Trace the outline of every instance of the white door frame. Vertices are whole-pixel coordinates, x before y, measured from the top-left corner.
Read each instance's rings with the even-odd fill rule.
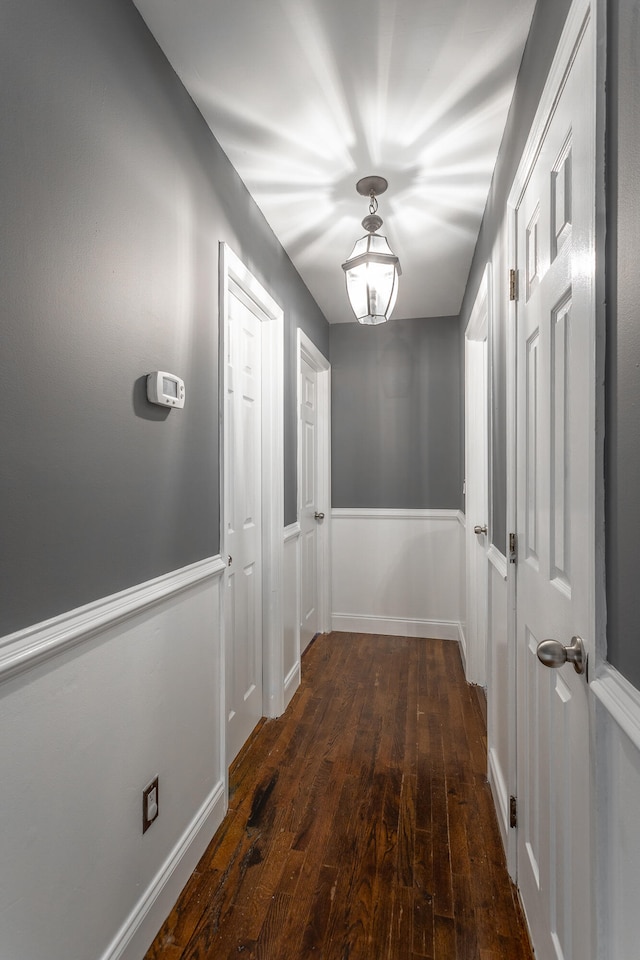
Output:
[[[225,446],[224,399],[226,395],[227,379],[225,358],[228,339],[229,289],[233,283],[258,307],[263,316],[262,333],[262,543],[263,653],[263,716],[277,718],[284,710],[283,602],[282,598],[284,570],[284,454],[283,431],[284,398],[283,379],[284,317],[282,309],[225,242],[221,242],[219,249],[220,350],[219,358],[220,384],[220,540],[222,557],[226,561],[229,552],[225,549],[225,505],[224,494]]]
[[[490,396],[490,361],[488,352],[491,300],[490,266],[486,265],[465,333],[465,470],[467,503],[465,507],[466,551],[467,625],[465,651],[465,673],[468,681],[485,687],[487,682],[488,576],[488,552],[491,541],[490,488],[489,400]],[[469,483],[469,477],[481,477],[480,503]],[[487,524],[487,533],[478,535],[474,533],[475,524]],[[479,558],[478,541],[480,536],[484,541],[484,556]],[[484,396],[479,410],[474,400],[480,390]],[[469,511],[470,499],[476,505]],[[480,597],[476,588],[480,582]],[[478,349],[477,344],[484,344],[484,348]]]
[[[600,505],[604,497],[604,481],[602,467],[603,426],[597,422],[596,411],[602,411],[604,402],[604,381],[595,374],[602,366],[603,337],[602,322],[598,320],[596,293],[596,272],[598,268],[594,258],[588,315],[585,319],[592,326],[593,366],[589,412],[592,418],[591,443],[588,475],[584,478],[590,487],[590,515],[582,521],[594,534],[591,562],[592,569],[588,635],[585,639],[589,658],[589,684],[594,677],[598,654],[603,658],[596,626],[603,622],[605,596],[603,552],[604,538]],[[574,0],[569,13],[507,201],[507,247],[511,264],[517,264],[517,210],[527,185],[528,177],[546,130],[547,120],[560,96],[580,38],[589,19],[593,21],[591,53],[596,71],[597,59],[597,13],[591,0]],[[509,303],[507,331],[507,522],[509,531],[516,531],[517,502],[516,423],[517,370],[517,300]],[[517,577],[515,564],[509,563],[507,580],[508,598],[508,632],[510,649],[516,650]],[[592,904],[584,905],[586,922],[591,922],[595,944],[597,916],[595,890]],[[512,878],[517,881],[517,863],[515,831],[514,842],[508,844],[508,865]],[[509,772],[509,783],[516,786],[518,756],[515,749],[511,755],[514,767]],[[509,697],[517,716],[516,675],[510,671],[509,676],[515,686]],[[596,183],[595,167],[597,150],[603,151],[603,141],[596,143],[593,160],[592,182]],[[593,122],[595,127],[598,105],[594,96],[592,107]],[[592,878],[595,882],[598,875],[598,864],[593,862]],[[596,758],[592,752],[591,759],[594,776]],[[592,847],[597,861],[597,843],[593,842]],[[593,236],[592,250],[597,250],[596,240]],[[592,96],[592,91],[584,90],[584,96]]]
[[[331,372],[329,362],[302,329],[297,330],[297,413],[298,435],[297,478],[297,515],[300,522],[302,495],[302,429],[301,410],[302,398],[300,394],[301,384],[301,362],[303,358],[313,368],[317,375],[318,451],[317,476],[318,509],[325,514],[324,520],[318,526],[318,587],[319,633],[331,631],[331,412],[330,408],[331,388]]]

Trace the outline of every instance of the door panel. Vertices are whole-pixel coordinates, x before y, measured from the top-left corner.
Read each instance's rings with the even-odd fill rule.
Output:
[[[592,56],[589,26],[581,41],[567,79],[552,112],[517,210],[517,260],[524,283],[517,311],[517,523],[519,539],[516,621],[518,686],[517,715],[519,825],[518,830],[518,881],[538,960],[591,960],[593,953],[590,918],[592,898],[591,868],[590,717],[587,681],[569,663],[554,671],[542,665],[537,657],[538,642],[551,637],[568,646],[576,634],[593,644],[592,590],[594,559],[591,500],[593,485],[590,451],[595,419],[592,384],[594,380],[593,302],[590,291],[593,278],[593,129],[584,92],[592,82]]]
[[[570,595],[570,535],[571,505],[569,501],[570,491],[570,430],[569,413],[570,381],[569,350],[571,339],[570,322],[571,300],[569,295],[552,316],[551,364],[552,415],[551,420],[551,522],[553,533],[551,544],[551,569],[552,577],[565,585]]]
[[[226,453],[225,460],[225,545],[231,558],[227,576],[225,612],[226,692],[227,702],[227,761],[231,763],[262,716],[262,587],[261,448],[261,323],[257,315],[231,291],[229,297],[225,430]]]

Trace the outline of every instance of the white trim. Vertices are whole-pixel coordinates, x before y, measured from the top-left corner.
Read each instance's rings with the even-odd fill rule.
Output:
[[[0,640],[0,682],[16,675],[128,619],[161,602],[224,572],[226,565],[219,555],[202,560],[139,585],[132,587],[6,636]]]
[[[363,615],[355,615],[334,613],[332,619],[332,627],[334,631],[383,635],[458,641],[460,636],[460,625],[459,621],[419,620],[412,620],[400,618],[379,618]]]
[[[318,504],[317,509],[325,513],[325,519],[318,527],[318,599],[319,619],[318,628],[320,632],[328,632],[331,621],[331,413],[331,371],[329,362],[302,329],[297,329],[297,350],[296,379],[298,456],[297,461],[297,515],[300,520],[301,504],[302,449],[301,434],[301,363],[302,357],[317,373],[318,430]]]
[[[284,679],[284,696],[283,707],[286,709],[300,681],[301,676],[300,661],[300,626],[301,528],[297,521],[284,528],[284,573],[283,596],[283,669],[288,670]]]
[[[101,960],[135,960],[146,949],[165,918],[167,913],[201,857],[223,819],[225,802],[225,784],[219,780],[201,807],[110,945],[102,956]]]
[[[517,532],[517,459],[516,455],[517,427],[516,407],[517,391],[517,301],[508,300],[506,306],[506,480],[506,524],[507,534]],[[506,612],[507,652],[508,660],[505,666],[507,681],[505,712],[507,755],[503,760],[502,769],[510,794],[517,795],[517,681],[517,563],[508,563],[507,568],[507,593]],[[517,266],[517,237],[515,208],[506,208],[503,228],[506,232],[507,256],[510,267]],[[517,883],[517,830],[508,830],[505,850],[508,870],[513,881]],[[493,731],[488,734],[490,747]]]
[[[366,508],[333,508],[331,514],[334,519],[372,519],[443,520],[455,520],[465,527],[465,518],[462,510],[426,509],[388,509]]]
[[[226,351],[229,287],[232,282],[257,305],[264,317],[262,343],[263,383],[262,396],[262,515],[263,599],[263,714],[268,717],[280,716],[284,708],[283,645],[283,584],[284,546],[282,533],[284,526],[284,385],[284,311],[225,242],[221,242],[219,248],[220,281],[219,285],[220,307],[220,492],[221,552],[225,556],[225,509],[224,496],[225,444],[224,403],[226,392]]]
[[[491,264],[487,262],[465,332],[464,351],[464,379],[465,385],[464,412],[465,460],[465,513],[473,512],[472,522],[484,524],[488,530],[483,540],[479,540],[470,521],[465,530],[465,560],[466,614],[469,639],[468,657],[465,655],[465,674],[468,681],[486,687],[488,650],[488,573],[487,550],[491,542],[492,528],[490,460],[490,404],[491,378],[488,333],[492,325],[491,306]]]
[[[596,678],[590,683],[590,689],[638,750],[640,750],[640,691],[610,664],[605,662],[599,666]]]
[[[486,263],[478,289],[475,302],[465,331],[465,340],[483,341],[488,339],[489,323],[491,280],[491,268],[489,263]]]
[[[494,544],[491,544],[487,552],[487,557],[489,561],[503,579],[505,581],[507,580],[508,568],[507,558],[502,554]]]
[[[276,320],[283,315],[282,308],[265,288],[255,277],[243,262],[225,242],[220,242],[220,258],[222,266],[221,274],[226,280],[230,278],[236,282],[244,293],[271,319]],[[228,297],[228,282],[225,288],[220,290],[220,295],[226,305]]]
[[[300,525],[298,521],[288,525],[284,529],[283,540],[285,544],[295,539],[299,538],[301,534],[301,530]]]
[[[457,637],[460,648],[461,659],[462,661],[463,671],[466,678],[467,666],[467,645],[465,631],[465,625],[461,622],[457,622],[458,633],[458,637]]]
[[[285,703],[288,704],[299,685],[301,680],[301,666],[299,660],[291,669],[285,678],[284,684],[285,696]]]
[[[533,167],[544,140],[559,100],[563,91],[592,15],[591,0],[574,0],[569,11],[562,35],[558,45],[530,131],[508,198],[508,207],[517,208],[526,188]]]
[[[495,804],[505,849],[507,849],[510,830],[509,792],[506,785],[497,754],[494,748],[490,748],[488,752],[488,778]]]

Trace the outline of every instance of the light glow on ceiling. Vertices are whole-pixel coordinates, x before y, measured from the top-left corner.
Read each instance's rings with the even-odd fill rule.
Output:
[[[272,0],[241,0],[218,4],[205,0],[135,0],[136,5],[330,322],[352,321],[340,264],[350,251],[362,218],[362,204],[353,187],[359,178],[375,173],[389,180],[389,191],[379,201],[389,243],[402,262],[403,276],[394,317],[453,315],[459,309],[535,0]]]

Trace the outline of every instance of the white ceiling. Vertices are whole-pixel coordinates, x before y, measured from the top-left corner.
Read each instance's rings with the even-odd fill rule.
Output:
[[[535,0],[134,0],[140,12],[330,322],[352,321],[341,266],[359,235],[369,202],[355,192],[356,180],[376,173],[389,179],[389,189],[378,201],[386,235],[403,269],[394,317],[452,316],[458,313]]]

